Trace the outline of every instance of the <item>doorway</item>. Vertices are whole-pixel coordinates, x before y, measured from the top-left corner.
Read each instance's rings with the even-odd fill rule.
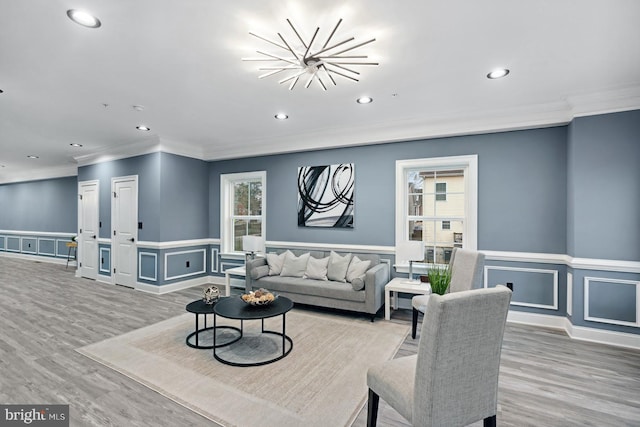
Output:
[[[137,271],[137,255],[138,193],[138,175],[112,178],[112,213],[111,217],[112,233],[112,283],[134,288],[136,283]]]
[[[99,224],[99,181],[84,181],[79,183],[78,228],[78,252],[77,256],[80,276],[91,279],[96,280],[98,272],[98,246]]]

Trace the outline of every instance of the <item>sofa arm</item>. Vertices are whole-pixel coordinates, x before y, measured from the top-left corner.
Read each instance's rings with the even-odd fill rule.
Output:
[[[384,288],[389,280],[389,266],[385,263],[380,263],[369,269],[365,274],[365,299],[366,311],[371,314],[375,314],[384,303]]]
[[[245,292],[249,292],[253,290],[254,283],[256,279],[263,275],[259,274],[260,267],[267,266],[267,262],[265,258],[255,258],[246,262],[245,287]]]

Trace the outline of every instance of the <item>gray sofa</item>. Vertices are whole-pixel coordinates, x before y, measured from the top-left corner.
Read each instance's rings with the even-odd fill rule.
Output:
[[[389,265],[381,263],[378,255],[372,254],[351,253],[363,261],[371,261],[369,268],[357,279],[353,279],[354,283],[329,280],[318,280],[300,277],[288,277],[280,275],[269,275],[269,266],[266,258],[260,257],[247,261],[246,292],[263,288],[279,295],[286,296],[296,303],[332,308],[365,313],[371,315],[371,322],[384,303],[384,287],[389,279]],[[290,250],[296,257],[309,252],[311,258],[320,259],[330,256],[330,252],[316,251]],[[284,250],[276,252],[280,255]],[[362,290],[355,290],[362,286]]]

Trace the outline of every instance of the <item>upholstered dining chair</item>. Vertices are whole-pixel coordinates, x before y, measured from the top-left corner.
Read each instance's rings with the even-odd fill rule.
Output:
[[[451,273],[451,278],[448,293],[473,289],[483,287],[482,278],[485,259],[485,255],[477,251],[457,248],[454,248],[450,259]],[[416,338],[417,325],[419,313],[424,313],[431,294],[425,295],[417,295],[412,298],[412,338]]]
[[[370,367],[367,373],[367,382],[369,393],[367,427],[376,426],[379,398],[384,400],[410,422],[412,426],[464,426],[484,419],[484,427],[496,426],[498,381],[500,359],[504,330],[512,291],[502,285],[494,288],[477,289],[446,294],[442,296],[435,294],[429,299],[416,355],[398,358]]]

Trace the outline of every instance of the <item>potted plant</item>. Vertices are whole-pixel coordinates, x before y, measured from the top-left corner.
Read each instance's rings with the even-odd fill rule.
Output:
[[[446,293],[450,283],[451,277],[451,270],[449,265],[442,266],[440,265],[433,265],[428,272],[429,281],[431,286],[432,292],[440,295],[444,295]]]

